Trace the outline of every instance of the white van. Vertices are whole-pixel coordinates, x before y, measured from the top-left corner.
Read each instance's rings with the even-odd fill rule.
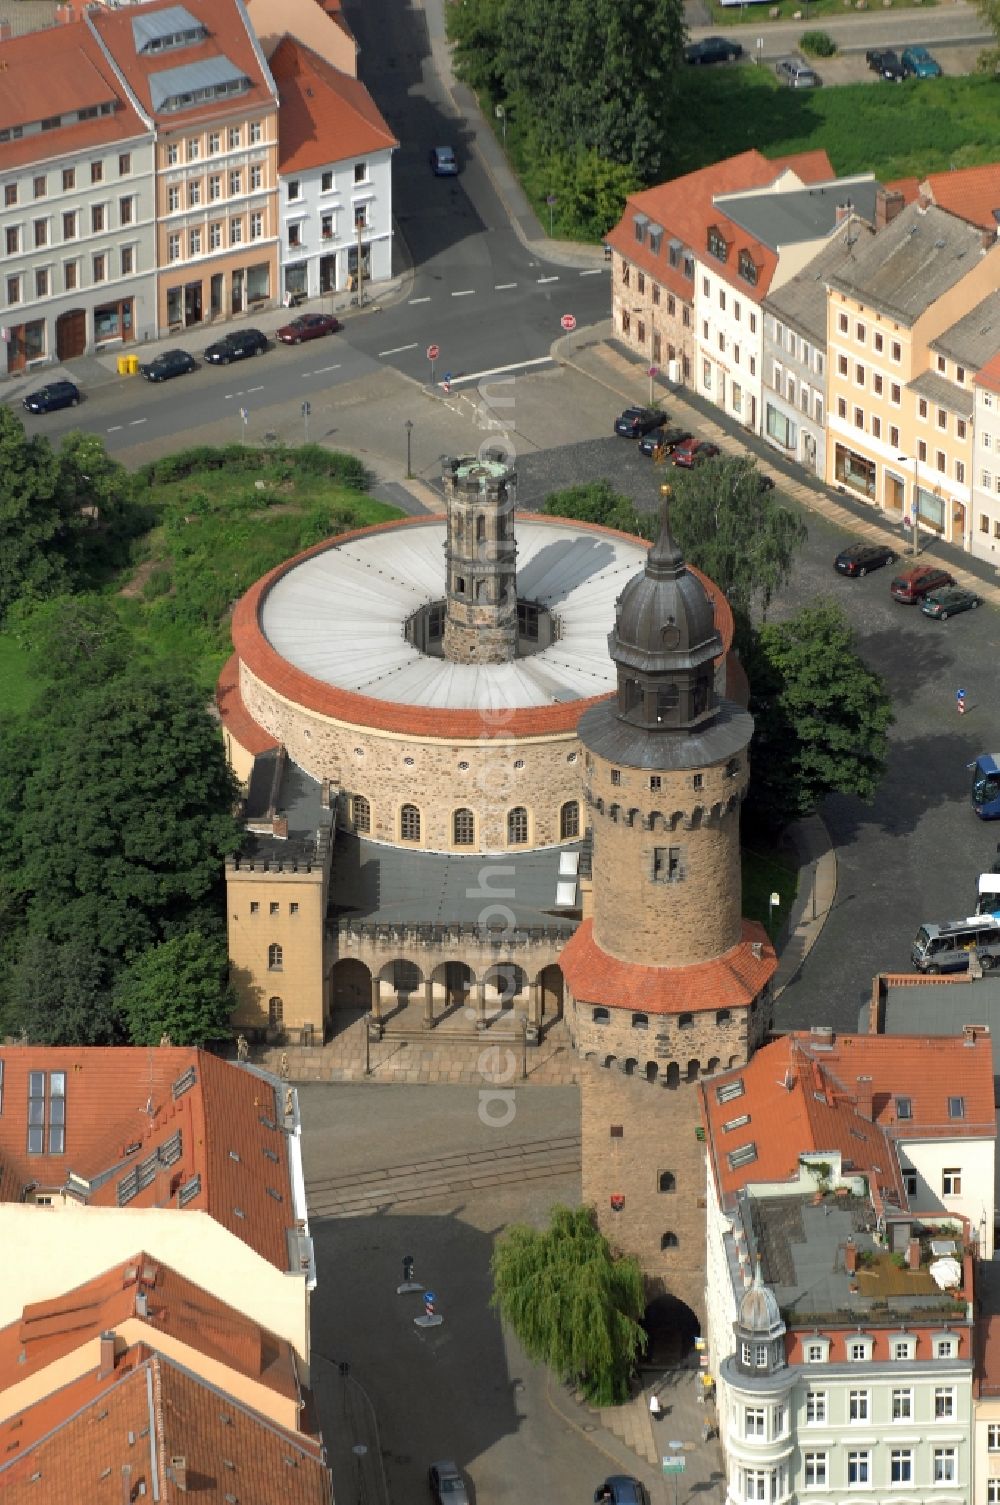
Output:
[[[941,925],[928,923],[920,927],[914,940],[910,957],[916,969],[926,973],[942,973],[968,970],[971,952],[977,952],[984,971],[1000,965],[1000,918],[991,914],[979,914],[960,920],[947,922]]]

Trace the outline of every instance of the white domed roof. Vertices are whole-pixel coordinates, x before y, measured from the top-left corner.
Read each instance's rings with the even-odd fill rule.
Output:
[[[738,1312],[737,1325],[745,1335],[771,1339],[785,1330],[778,1303],[771,1289],[763,1284],[759,1261],[754,1281],[741,1298]]]

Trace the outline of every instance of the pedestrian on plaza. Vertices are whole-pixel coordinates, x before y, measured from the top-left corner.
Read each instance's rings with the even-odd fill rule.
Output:
[[[649,1408],[651,1419],[655,1421],[663,1415],[661,1403],[654,1389],[650,1396],[649,1403]]]

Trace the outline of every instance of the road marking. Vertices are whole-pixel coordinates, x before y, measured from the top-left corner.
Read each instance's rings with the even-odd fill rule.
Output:
[[[417,342],[379,352],[379,359],[387,356],[417,348]]]
[[[461,297],[474,295],[475,291],[474,289],[466,289],[468,290],[454,291],[451,294],[452,297]]]
[[[264,390],[263,384],[258,385],[245,390],[249,393],[252,393]]]
[[[414,298],[409,300],[410,306],[426,303],[431,301],[430,296],[422,296],[424,297]]]
[[[497,376],[510,372],[521,370],[546,364],[554,364],[553,358],[549,355],[529,360],[523,361],[481,372],[451,378],[452,387],[477,381],[486,377]]]
[[[123,424],[116,424],[118,425],[111,426],[105,431],[110,432],[108,433],[119,431],[123,428]]]
[[[515,282],[510,283],[494,285],[494,290],[507,290],[514,289],[519,285]]]
[[[299,374],[303,380],[313,375],[320,374],[341,368],[339,362],[338,364],[321,368],[317,368],[311,371],[306,371]]]
[[[548,283],[560,280],[559,275],[552,275],[548,276],[543,276],[538,278],[537,281],[540,284]]]
[[[144,417],[137,420],[131,420],[129,426],[137,426],[143,424],[148,420]]]
[[[605,274],[606,268],[600,267],[602,268],[597,268],[582,270],[578,273],[582,277]]]

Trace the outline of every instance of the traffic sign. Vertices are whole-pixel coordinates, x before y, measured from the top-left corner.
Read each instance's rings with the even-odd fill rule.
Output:
[[[438,345],[432,344],[427,347],[426,356],[429,361],[435,361],[438,357],[440,353],[440,349]]]
[[[568,332],[575,330],[576,326],[576,318],[571,314],[566,314],[561,317],[560,323],[563,329]]]
[[[651,378],[655,378],[659,373],[659,368],[655,365],[651,365],[648,370],[648,376]]]
[[[305,418],[309,417],[311,413],[311,403],[307,400],[302,403],[302,416]]]
[[[546,204],[551,207],[555,205],[558,201],[557,196],[553,194],[546,195]]]
[[[662,1461],[662,1470],[664,1474],[675,1474],[684,1473],[686,1466],[686,1457],[682,1455],[663,1456]]]

